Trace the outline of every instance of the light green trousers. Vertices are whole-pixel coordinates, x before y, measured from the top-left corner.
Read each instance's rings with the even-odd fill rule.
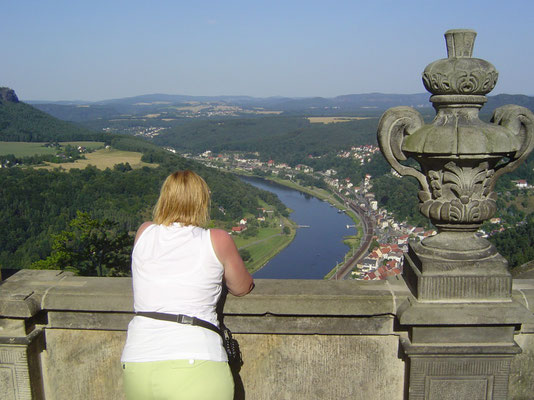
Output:
[[[234,393],[234,382],[228,363],[202,360],[173,360],[171,361],[163,361],[132,363],[122,363],[123,368],[124,388],[127,400],[232,400]]]

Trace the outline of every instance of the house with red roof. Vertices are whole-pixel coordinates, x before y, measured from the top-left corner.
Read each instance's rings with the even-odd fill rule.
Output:
[[[398,245],[400,245],[407,244],[409,239],[409,235],[408,234],[400,236],[397,240]]]
[[[516,187],[521,188],[527,188],[528,186],[528,184],[526,180],[517,180],[516,183]]]

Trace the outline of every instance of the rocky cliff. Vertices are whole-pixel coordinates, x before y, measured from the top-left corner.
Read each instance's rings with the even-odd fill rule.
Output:
[[[19,101],[17,96],[14,90],[11,89],[6,87],[0,87],[0,102],[7,102],[18,103]]]

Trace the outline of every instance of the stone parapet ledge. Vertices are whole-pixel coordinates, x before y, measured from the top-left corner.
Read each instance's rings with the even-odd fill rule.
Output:
[[[245,298],[234,298],[228,296],[224,309],[224,323],[233,331],[237,333],[315,334],[371,334],[378,335],[394,333],[394,321],[398,305],[404,301],[410,293],[403,280],[397,278],[386,281],[328,281],[306,280],[257,280],[255,290]]]
[[[396,310],[410,293],[402,279],[394,278],[387,281],[371,281],[265,280],[256,280],[255,290],[245,297],[227,296],[223,305],[224,323],[236,333],[252,333],[355,334],[392,334]],[[133,298],[130,278],[111,278],[81,277],[59,271],[22,270],[7,280],[2,282],[0,298],[0,318],[13,320],[36,319],[37,324],[47,328],[125,330],[132,315]]]
[[[401,277],[382,281],[257,280],[255,291],[242,298],[228,296],[224,305],[224,322],[234,333],[239,342],[245,363],[240,373],[246,391],[258,399],[271,399],[274,393],[290,391],[291,398],[353,398],[355,393],[361,393],[360,397],[381,400],[402,400],[406,369],[400,342],[408,337],[407,327],[399,325],[398,314],[411,295]],[[81,277],[59,271],[43,271],[23,270],[0,284],[0,365],[4,371],[15,371],[15,375],[0,375],[0,398],[13,398],[12,393],[39,391],[33,398],[122,400],[120,358],[128,323],[133,317],[131,279]],[[511,398],[528,398],[533,389],[534,330],[532,325],[523,324],[521,331],[516,331],[515,340],[524,352],[512,360],[510,387]],[[513,298],[532,312],[534,303],[534,280],[515,280]],[[440,326],[416,326],[412,332],[420,346],[405,347],[416,357],[419,350],[426,350]],[[482,331],[477,327],[463,328],[453,326],[447,334],[470,340]],[[494,331],[495,343],[506,333],[513,334],[514,326],[507,326]],[[450,342],[444,346],[451,351],[460,351]],[[494,351],[491,345],[481,349]]]
[[[224,323],[236,333],[339,334],[394,334],[394,322],[397,312],[411,295],[402,278],[395,277],[385,281],[330,281],[308,280],[279,280],[259,279],[253,292],[241,298],[228,295],[223,305]],[[53,271],[22,270],[0,284],[0,336],[9,332],[22,336],[25,330],[29,333],[30,327],[36,324],[47,328],[125,330],[132,316],[132,290],[130,278],[113,278],[79,277],[67,272]],[[513,299],[530,310],[534,311],[534,279],[515,279],[514,284]],[[522,327],[521,333],[534,333],[534,323],[526,322]],[[24,321],[35,319],[32,325]]]
[[[52,270],[42,271],[26,270],[22,270],[17,273],[6,280],[0,282],[0,316],[6,318],[6,317],[17,318],[28,318],[32,317],[42,310],[42,304],[43,298],[50,289],[61,282],[68,277],[72,277],[74,275],[67,272]]]
[[[534,333],[534,279],[513,279],[513,285],[512,298],[517,302],[521,304],[528,309],[533,315],[532,320],[524,323],[521,328],[521,333]]]

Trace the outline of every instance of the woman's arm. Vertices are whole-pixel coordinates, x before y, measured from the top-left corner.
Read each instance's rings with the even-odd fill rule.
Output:
[[[211,239],[214,250],[217,257],[224,267],[224,279],[227,287],[230,293],[236,296],[243,296],[247,294],[253,289],[254,285],[253,278],[247,270],[234,242],[230,236],[226,231],[219,229],[211,229]]]

